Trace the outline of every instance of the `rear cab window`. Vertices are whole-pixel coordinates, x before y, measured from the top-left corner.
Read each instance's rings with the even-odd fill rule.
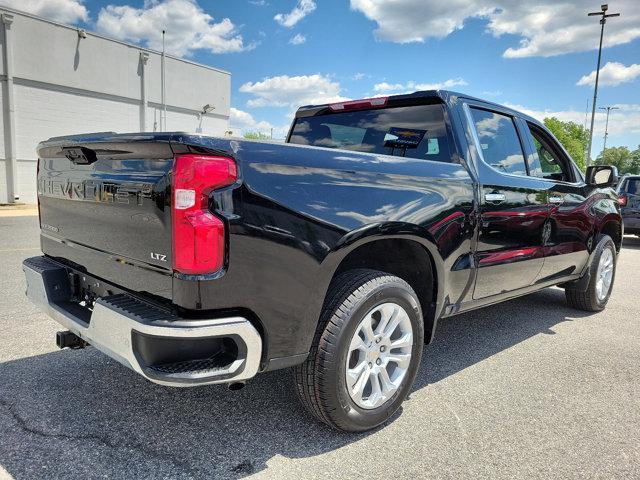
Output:
[[[405,157],[442,162],[452,162],[453,142],[446,124],[444,106],[439,103],[433,104],[387,107],[352,111],[324,113],[311,116],[296,118],[289,140],[289,143]]]

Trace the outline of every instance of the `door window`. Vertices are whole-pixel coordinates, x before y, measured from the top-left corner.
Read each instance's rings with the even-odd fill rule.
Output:
[[[554,145],[553,140],[530,124],[528,124],[535,149],[534,154],[529,156],[528,163],[530,175],[547,179],[561,181],[571,181],[568,164],[558,147]]]
[[[640,179],[628,179],[624,187],[624,192],[630,194],[634,195],[638,195],[640,192]]]
[[[487,164],[504,173],[523,175],[527,175],[524,157],[520,141],[512,118],[498,113],[472,108],[471,111],[484,160]]]

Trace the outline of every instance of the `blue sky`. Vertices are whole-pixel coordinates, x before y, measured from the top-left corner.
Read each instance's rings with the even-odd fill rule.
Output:
[[[307,0],[146,0],[57,0],[47,8],[47,0],[0,0],[0,4],[5,4],[157,49],[162,28],[167,28],[168,48],[181,56],[232,72],[232,124],[239,131],[275,129],[276,136],[282,135],[297,105],[403,92],[432,87],[447,87],[517,107],[538,117],[555,115],[562,119],[584,122],[586,103],[594,93],[588,77],[595,69],[599,28],[598,20],[585,14],[599,9],[599,1],[505,0]],[[604,50],[598,106],[619,105],[610,118],[609,145],[627,145],[635,148],[640,142],[640,1],[622,0],[610,3],[610,11],[621,11],[622,16],[608,21],[605,33],[607,46]],[[598,113],[593,153],[601,150],[604,114]]]

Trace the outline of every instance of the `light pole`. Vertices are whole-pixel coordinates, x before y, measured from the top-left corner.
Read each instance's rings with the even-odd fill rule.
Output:
[[[610,111],[613,110],[619,109],[619,107],[611,106],[607,106],[605,107],[598,107],[601,109],[606,110],[606,120],[604,138],[602,155],[604,160],[604,158],[606,150],[606,146],[608,134],[608,124]]]
[[[601,26],[601,30],[598,55],[593,102],[592,107],[591,121],[586,162],[587,166],[591,163],[591,152],[593,133],[595,113],[596,106],[599,75],[601,60],[602,47],[604,28],[606,22],[606,18],[620,16],[620,13],[610,14],[606,14],[608,8],[608,4],[602,4],[600,12],[594,12],[588,13],[588,16],[601,16],[600,22]]]

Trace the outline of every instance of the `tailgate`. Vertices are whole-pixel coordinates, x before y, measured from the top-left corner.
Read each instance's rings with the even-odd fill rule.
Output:
[[[115,283],[171,297],[171,253],[170,178],[173,161],[173,152],[168,141],[157,136],[141,135],[134,136],[100,135],[91,137],[84,136],[53,139],[39,145],[38,184],[42,246],[44,253],[76,263],[83,268],[88,262],[87,270]],[[169,278],[162,281],[147,275],[142,276],[132,271],[131,267],[163,274]],[[142,279],[146,280],[144,285],[134,285]]]

